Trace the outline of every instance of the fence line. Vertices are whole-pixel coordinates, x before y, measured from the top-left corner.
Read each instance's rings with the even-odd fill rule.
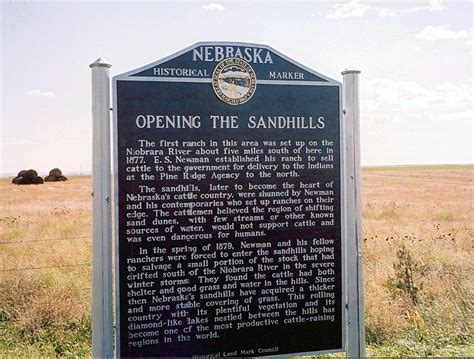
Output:
[[[93,236],[85,236],[83,237],[74,237],[56,238],[52,238],[44,239],[46,238],[34,239],[28,239],[20,241],[8,240],[0,240],[0,245],[5,244],[16,244],[27,243],[36,242],[55,241],[59,241],[74,240],[78,239],[83,240],[87,240],[85,239],[91,240]]]
[[[87,266],[91,266],[91,263],[78,263],[80,264],[62,265],[55,266],[39,267],[33,267],[19,268],[1,269],[0,272],[4,272],[21,271],[33,270],[48,269],[60,268],[67,267],[74,267]]]

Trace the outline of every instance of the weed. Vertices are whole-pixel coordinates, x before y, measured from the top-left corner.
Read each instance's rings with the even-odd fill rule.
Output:
[[[425,275],[425,270],[424,266],[414,259],[412,254],[403,241],[398,249],[397,248],[396,255],[397,261],[393,265],[395,272],[395,276],[389,277],[386,284],[394,297],[400,295],[408,297],[415,307],[419,301],[418,294],[423,285],[421,278]]]

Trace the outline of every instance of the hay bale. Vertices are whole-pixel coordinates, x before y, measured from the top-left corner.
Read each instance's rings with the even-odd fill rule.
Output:
[[[64,176],[58,176],[60,177],[56,177],[56,181],[68,181],[68,179]]]
[[[53,182],[57,181],[57,178],[54,176],[50,175],[44,178],[45,183],[46,182]]]
[[[12,183],[15,184],[20,185],[39,184],[43,184],[44,182],[43,178],[37,175],[37,171],[31,169],[26,171],[22,171],[19,173],[23,173],[23,176],[18,176],[12,179]]]
[[[49,176],[53,176],[57,178],[58,177],[62,176],[62,171],[58,168],[53,168],[53,169],[49,171]]]
[[[33,184],[33,182],[35,178],[36,177],[29,178],[31,177],[23,177],[23,179],[22,184],[24,185],[28,185]]]
[[[29,169],[25,171],[23,175],[24,178],[32,179],[38,176],[38,174],[36,170],[32,169]]]
[[[33,184],[43,184],[44,182],[43,178],[39,176],[32,178],[30,183]]]
[[[19,185],[23,184],[23,180],[24,180],[23,176],[18,176],[12,179],[12,181],[13,184]]]
[[[25,175],[26,170],[21,170],[17,175],[17,177],[23,177],[24,173]]]

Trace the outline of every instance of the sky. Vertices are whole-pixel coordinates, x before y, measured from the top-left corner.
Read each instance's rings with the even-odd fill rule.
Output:
[[[362,166],[421,164],[473,164],[473,19],[474,5],[473,1],[296,1],[185,1],[109,2],[75,1],[49,2],[0,0],[1,45],[0,98],[0,173],[15,173],[22,169],[34,168],[44,175],[53,167],[59,167],[65,172],[90,172],[92,159],[91,78],[89,64],[101,56],[113,65],[110,70],[112,76],[149,64],[200,41],[233,41],[265,44],[322,74],[342,82],[341,70],[360,69],[361,141]]]

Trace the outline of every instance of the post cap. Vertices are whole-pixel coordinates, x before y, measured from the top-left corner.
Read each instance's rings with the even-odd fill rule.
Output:
[[[347,69],[341,72],[342,75],[351,74],[360,74],[361,72],[360,70],[352,69]]]
[[[98,58],[98,59],[94,61],[94,62],[89,65],[91,67],[89,68],[100,67],[105,67],[110,68],[112,65],[106,60],[102,58]]]

